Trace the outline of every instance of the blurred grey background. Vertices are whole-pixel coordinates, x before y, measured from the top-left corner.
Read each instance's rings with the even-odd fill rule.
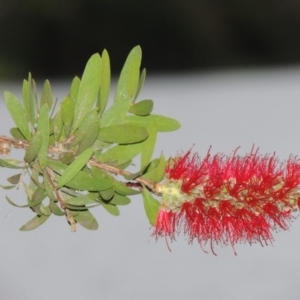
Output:
[[[245,154],[254,144],[263,153],[276,153],[282,161],[291,154],[300,155],[299,129],[300,89],[299,47],[300,5],[298,1],[235,0],[223,1],[212,0],[184,1],[70,1],[15,1],[0,1],[0,91],[9,90],[20,96],[22,80],[30,70],[39,84],[46,78],[50,79],[55,97],[62,99],[68,92],[68,87],[74,75],[81,75],[85,64],[92,53],[107,49],[110,55],[114,72],[118,73],[127,55],[134,45],[140,44],[143,51],[143,64],[148,73],[140,99],[154,99],[154,113],[173,117],[181,121],[182,127],[178,132],[159,135],[155,155],[159,156],[162,150],[167,157],[192,147],[203,156],[212,145],[212,153],[221,152],[228,154],[240,145],[239,154]],[[170,245],[173,252],[169,251],[163,238],[157,242],[150,236],[152,231],[145,216],[141,196],[133,196],[131,205],[121,208],[121,217],[113,217],[101,208],[95,208],[93,212],[99,222],[99,231],[91,232],[79,227],[77,233],[71,233],[65,219],[53,216],[41,227],[31,232],[19,232],[18,229],[34,215],[29,209],[12,208],[5,200],[6,194],[19,204],[27,203],[23,189],[19,191],[0,191],[0,299],[9,300],[95,299],[120,300],[181,299],[224,300],[296,300],[300,299],[299,275],[300,223],[296,217],[289,231],[274,233],[274,242],[268,246],[242,244],[236,246],[237,257],[230,247],[215,246],[218,257],[203,252],[197,243],[189,246],[183,236]],[[1,134],[8,135],[13,123],[1,100],[0,105]],[[5,178],[15,173],[0,168],[0,184],[6,184]],[[14,150],[10,157],[22,157],[22,151]],[[205,249],[210,252],[208,244]]]

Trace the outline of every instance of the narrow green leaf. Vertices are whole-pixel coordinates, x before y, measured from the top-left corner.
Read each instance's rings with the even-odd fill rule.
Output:
[[[105,127],[110,125],[114,125],[122,123],[127,114],[131,104],[134,95],[137,89],[139,78],[139,71],[141,60],[141,51],[140,47],[135,47],[129,54],[120,75],[119,81],[118,82],[113,105],[105,112],[100,120],[100,127]]]
[[[30,131],[28,122],[24,108],[20,102],[15,95],[14,96],[11,92],[5,91],[4,93],[4,97],[7,108],[8,109],[11,116],[18,128],[27,140],[31,140],[31,133]]]
[[[131,200],[127,197],[123,195],[121,195],[117,193],[115,193],[113,198],[112,199],[109,203],[111,204],[118,205],[127,205],[131,203]]]
[[[127,180],[133,180],[140,176],[141,176],[141,175],[147,167],[147,166],[141,169],[137,172],[133,173],[130,173],[130,175],[123,175],[123,177]]]
[[[118,145],[113,147],[109,149],[105,152],[97,156],[97,160],[101,162],[110,162],[115,164],[116,165],[120,165],[132,159],[136,156],[141,152],[141,143],[136,143],[134,144],[122,145]]]
[[[65,195],[64,198],[64,202],[71,205],[78,206],[83,206],[89,204],[95,203],[95,200],[86,196],[81,196],[75,197],[67,195]]]
[[[39,106],[37,94],[37,86],[35,81],[32,77],[30,81],[29,79],[28,81],[31,86],[30,90],[29,91],[29,97],[33,100],[31,100],[33,107],[32,107],[34,114],[34,121],[36,120],[36,116],[35,113],[38,112],[39,114]],[[30,76],[31,78],[31,73]]]
[[[133,102],[135,102],[138,97],[141,90],[144,84],[146,76],[146,70],[144,67],[140,75],[138,86],[136,93],[134,97]]]
[[[148,115],[152,112],[154,104],[152,100],[148,99],[144,100],[141,100],[143,101],[137,102],[132,104],[129,110],[129,112],[135,114],[135,115],[144,116]]]
[[[93,149],[92,148],[88,148],[78,156],[75,158],[74,162],[67,167],[60,178],[59,179],[57,184],[57,188],[59,188],[63,186],[68,183],[71,179],[75,177],[75,175],[79,173],[80,170],[84,167],[91,157],[93,153]]]
[[[71,131],[71,127],[73,123],[74,115],[74,110],[75,106],[73,101],[68,97],[65,97],[61,105],[61,115],[64,126],[64,129],[66,136],[70,136],[69,135]]]
[[[80,225],[89,230],[97,230],[99,226],[98,225],[97,221],[94,217],[89,211],[90,210],[84,210],[86,211],[81,211],[77,214],[79,215],[74,216],[74,218]]]
[[[34,202],[31,202],[25,205],[19,205],[15,203],[7,196],[6,195],[6,200],[13,206],[21,208],[26,208],[35,206],[41,203],[42,201],[43,200],[38,200]]]
[[[42,214],[46,216],[50,216],[52,213],[52,212],[49,206],[44,206],[42,203],[40,206],[40,210]]]
[[[42,144],[42,135],[40,131],[38,131],[32,136],[32,140],[30,141],[28,146],[26,150],[24,159],[27,163],[31,163],[35,158],[38,154],[41,148]]]
[[[114,192],[114,188],[112,187],[106,190],[100,191],[99,194],[100,194],[102,199],[108,201],[112,199],[115,193]]]
[[[41,168],[45,168],[47,164],[48,147],[49,143],[49,109],[47,104],[44,104],[40,111],[37,125],[37,129],[41,134],[41,140],[42,140],[39,152],[38,153],[39,165],[40,163]]]
[[[122,69],[119,80],[117,86],[114,102],[122,101],[128,98],[132,99],[134,96],[137,90],[139,82],[140,69],[142,54],[140,46],[136,46],[130,52]]]
[[[74,120],[72,128],[73,133],[78,127],[87,114],[91,111],[92,107],[96,100],[99,89],[100,84],[101,68],[101,58],[99,54],[94,54],[88,61],[83,74],[80,85],[75,105]]]
[[[67,152],[65,153],[61,156],[61,162],[64,164],[68,165],[72,163],[75,159],[75,155],[73,153]]]
[[[71,84],[70,93],[70,98],[75,102],[77,98],[80,85],[80,80],[76,75],[73,80]]]
[[[76,175],[76,176],[69,181],[66,185],[67,186],[74,189],[78,190],[91,191],[98,191],[107,189],[113,186],[114,184],[113,180],[107,176],[97,177],[92,177],[86,173],[81,171]],[[48,160],[48,165],[52,170],[61,175],[67,167],[67,166],[58,161]]]
[[[32,125],[33,126],[35,122],[35,105],[34,98],[32,94],[32,82],[31,73],[29,73],[28,80],[29,81],[25,80],[23,82],[22,95],[25,111],[26,111],[26,115],[29,121]]]
[[[115,103],[108,109],[106,111],[103,115],[100,120],[100,127],[105,127],[111,125],[117,124],[121,124],[125,118],[127,114],[131,104],[131,99],[129,98],[125,101],[120,101]]]
[[[49,105],[48,106],[49,111],[51,110],[53,102],[53,98],[52,94],[51,87],[49,80],[46,80],[44,83],[42,91],[41,99],[40,108],[45,104]]]
[[[157,127],[155,123],[150,123],[147,127],[147,131],[149,135],[149,137],[142,143],[141,156],[141,168],[142,168],[146,167],[149,163],[153,154],[155,146],[157,135]]]
[[[31,199],[30,200],[35,203],[36,202],[40,201],[45,199],[46,195],[46,191],[42,188],[41,187],[37,187],[37,188],[34,192]]]
[[[84,136],[79,145],[77,150],[76,155],[80,154],[82,152],[86,149],[92,146],[98,137],[99,133],[99,121],[94,121],[96,122],[92,123],[89,129]]]
[[[14,127],[10,129],[10,133],[12,136],[13,137],[17,139],[23,140],[27,140],[26,139],[19,129],[16,127]]]
[[[13,185],[9,186],[0,185],[1,188],[5,190],[9,190],[14,188],[17,186]]]
[[[147,127],[150,123],[155,123],[159,132],[165,132],[174,131],[180,128],[180,123],[176,120],[172,118],[166,117],[165,116],[150,114],[152,115],[144,116],[140,116],[134,115],[128,116],[124,119],[125,124],[134,124]]]
[[[103,170],[96,167],[92,166],[90,170],[92,175],[93,180],[101,181],[106,182],[110,182],[110,186],[106,188],[101,189],[101,191],[106,190],[112,187],[113,185],[113,177]]]
[[[61,135],[63,126],[63,122],[61,114],[61,106],[60,106],[53,120],[53,132],[55,141],[58,141]]]
[[[108,204],[103,202],[102,205],[104,209],[112,215],[115,216],[119,216],[120,214],[119,208],[115,205],[108,203]]]
[[[37,216],[39,215],[37,215],[25,224],[18,230],[23,231],[27,231],[35,229],[41,225],[46,221],[48,220],[49,216],[43,215]]]
[[[50,203],[50,208],[53,214],[59,216],[61,216],[65,215],[64,211],[62,211],[52,200]]]
[[[47,174],[49,173],[45,172],[43,175],[43,182],[46,194],[52,202],[53,201],[57,201],[56,196],[54,193],[54,190],[50,182]],[[51,210],[51,207],[50,208]]]
[[[126,185],[119,181],[115,180],[114,185],[115,191],[120,194],[123,195],[135,195],[140,194],[140,191],[132,189],[126,186]]]
[[[8,182],[15,185],[16,184],[18,184],[20,180],[21,176],[21,174],[17,174],[12,176],[11,176],[8,178],[7,179]]]
[[[25,192],[26,193],[29,206],[30,208],[32,201],[31,201],[34,191],[37,187],[34,182],[34,179],[31,178],[30,183],[29,182],[30,187],[28,186],[23,182],[23,185]],[[40,201],[35,204],[37,204],[41,202],[43,200],[40,200]],[[33,186],[34,184],[35,186],[35,187]]]
[[[102,115],[106,108],[107,103],[109,98],[110,86],[111,77],[110,62],[109,56],[107,51],[105,49],[102,53],[102,63],[101,67],[100,86],[98,98],[97,105],[99,108],[99,116],[103,116]]]
[[[146,188],[144,188],[142,192],[144,207],[147,217],[149,221],[152,226],[155,226],[158,213],[159,212],[160,202],[156,200]]]
[[[9,159],[0,159],[0,166],[7,168],[16,169],[24,169],[24,167],[22,166],[17,166],[21,163],[22,163],[21,161]]]
[[[98,127],[99,129],[99,125],[98,114],[96,110],[96,108],[86,115],[86,116],[83,120],[78,129],[75,131],[73,140],[71,142],[71,146],[75,146],[78,145],[87,134],[89,131],[93,123],[98,122]]]
[[[161,155],[161,157],[152,161],[146,171],[145,174],[142,175],[143,178],[156,182],[156,183],[161,181],[164,177],[165,173],[166,161],[164,155]]]
[[[100,131],[98,138],[99,139],[106,142],[122,144],[136,143],[144,140],[148,137],[148,133],[146,129],[144,127],[132,125],[122,124],[124,125],[113,125],[106,127],[101,128]]]

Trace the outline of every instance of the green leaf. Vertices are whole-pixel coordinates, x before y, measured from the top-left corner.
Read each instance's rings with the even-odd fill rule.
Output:
[[[37,187],[37,188],[34,192],[31,199],[29,200],[34,203],[40,201],[44,200],[46,196],[46,191],[42,188],[41,187]]]
[[[32,127],[35,123],[35,103],[34,98],[32,92],[32,82],[31,73],[29,73],[28,80],[29,81],[24,80],[23,82],[22,95],[24,106],[28,120],[32,125]]]
[[[92,107],[96,100],[99,89],[100,84],[101,66],[101,58],[99,54],[94,54],[88,61],[83,74],[80,85],[75,105],[74,120],[72,128],[72,133],[78,128],[80,124],[87,114],[91,111]]]
[[[8,178],[7,179],[8,182],[15,185],[16,184],[18,184],[20,180],[21,176],[21,174],[17,174],[12,176],[11,176]]]
[[[144,84],[146,76],[146,69],[144,68],[141,73],[140,76],[137,90],[133,100],[133,102],[135,102],[137,98],[138,97],[141,90]]]
[[[142,175],[143,178],[146,179],[156,182],[156,183],[161,181],[164,177],[165,172],[166,162],[164,155],[160,155],[162,156],[158,159],[153,160],[150,164],[150,165],[146,170],[145,174]]]
[[[59,216],[61,216],[65,215],[64,211],[62,211],[52,200],[50,203],[50,208],[53,214]]]
[[[99,129],[99,125],[98,114],[96,110],[96,108],[86,115],[86,116],[83,120],[78,129],[75,131],[73,140],[71,142],[71,146],[74,146],[78,145],[87,134],[89,131],[91,126],[96,122],[98,122],[98,127]]]
[[[136,143],[144,140],[148,137],[148,133],[146,129],[144,127],[132,125],[122,124],[124,125],[113,125],[106,127],[101,128],[100,131],[98,138],[99,139],[106,142],[123,144]]]
[[[109,177],[108,176],[96,177],[92,177],[86,173],[81,171],[78,174],[67,183],[65,184],[69,187],[77,190],[92,191],[98,191],[107,189],[113,186],[114,184],[113,180]],[[54,171],[59,174],[63,174],[65,169],[68,167],[60,162],[52,160],[48,160],[48,166]]]
[[[75,158],[74,162],[67,167],[58,181],[57,185],[57,189],[67,184],[71,179],[75,177],[75,175],[79,173],[80,170],[84,167],[91,157],[93,153],[93,149],[92,148],[88,148],[78,156]]]
[[[106,190],[100,191],[99,194],[100,194],[102,199],[107,201],[111,200],[114,195],[114,187],[112,187]]]
[[[149,135],[149,137],[142,143],[141,154],[141,168],[142,168],[146,167],[149,163],[153,154],[155,146],[157,135],[157,130],[156,123],[150,123],[147,127],[147,131]]]
[[[24,167],[22,166],[18,166],[18,164],[22,163],[21,161],[9,159],[0,159],[0,166],[7,168],[16,169],[24,169]]]
[[[58,141],[61,135],[63,126],[63,122],[61,114],[61,106],[60,106],[53,120],[53,132],[55,141]]]
[[[70,93],[70,98],[75,102],[77,98],[80,85],[80,80],[76,75],[73,80],[71,84]]]
[[[27,140],[31,140],[31,133],[30,131],[28,122],[24,108],[20,102],[15,95],[14,96],[11,92],[5,91],[4,93],[4,97],[7,108],[8,109],[11,116],[18,128]]]
[[[43,175],[43,181],[46,194],[52,202],[53,201],[57,201],[56,196],[55,194],[54,196],[54,190],[49,179],[47,174],[49,173],[47,172],[46,171]],[[49,171],[49,170],[50,169],[46,170]],[[51,207],[50,208],[51,210]]]
[[[1,188],[5,190],[9,190],[14,188],[17,186],[13,185],[9,186],[0,185]]]
[[[80,211],[74,218],[80,225],[89,230],[97,230],[98,228],[99,227],[97,222],[93,215],[87,210],[83,211]]]
[[[152,226],[155,226],[158,213],[159,212],[160,202],[156,200],[146,188],[144,188],[142,192],[144,207],[147,217],[149,221]]]
[[[28,146],[26,150],[24,159],[27,163],[31,163],[35,158],[38,154],[41,148],[42,142],[42,136],[40,131],[38,131],[32,136],[32,140],[30,141]]]
[[[69,152],[65,152],[61,157],[61,161],[62,163],[67,165],[71,164],[74,160],[75,159],[75,155],[73,153]]]
[[[13,137],[17,139],[23,140],[27,140],[26,139],[19,129],[16,127],[14,127],[10,129],[10,133],[12,136]]]
[[[35,229],[41,225],[48,220],[49,216],[43,215],[37,215],[25,224],[18,230],[23,231],[27,231]]]
[[[152,112],[154,104],[152,100],[148,99],[137,102],[132,104],[129,110],[129,112],[134,114],[137,115],[144,116],[148,115]]]
[[[61,105],[61,115],[64,126],[64,128],[66,136],[69,136],[73,122],[74,114],[74,103],[69,97],[65,97]]]
[[[105,152],[97,156],[97,160],[101,162],[111,162],[115,164],[116,165],[120,165],[132,159],[140,153],[142,148],[140,143],[136,143],[134,144],[122,145],[118,145],[113,147],[109,149]]]
[[[53,98],[52,94],[51,87],[49,80],[46,80],[44,83],[41,98],[40,108],[45,104],[49,105],[48,106],[49,112],[52,107],[53,102]]]
[[[89,204],[95,203],[95,200],[87,196],[81,196],[75,197],[67,195],[64,195],[64,202],[71,205],[78,206],[83,206]]]
[[[52,212],[49,206],[44,206],[42,203],[40,206],[40,211],[43,215],[48,216],[49,216],[53,213]]]
[[[104,209],[112,215],[115,216],[119,216],[120,214],[119,208],[115,205],[108,203],[108,204],[103,202],[102,205]]]
[[[180,128],[180,123],[176,120],[172,118],[166,117],[165,116],[150,114],[152,115],[144,116],[139,116],[135,115],[127,116],[125,119],[125,124],[134,124],[147,127],[151,123],[155,123],[157,127],[157,131],[161,132],[165,132],[174,131]]]
[[[84,151],[86,149],[92,146],[96,140],[98,136],[99,132],[99,121],[95,121],[90,127],[81,141],[78,147],[76,154],[77,155]]]
[[[143,168],[139,170],[140,171],[134,173],[130,173],[130,175],[123,174],[125,175],[122,176],[127,180],[133,180],[140,176],[141,176],[141,175],[147,167],[147,166]]]
[[[141,60],[141,51],[140,47],[135,47],[128,56],[123,68],[118,82],[113,105],[105,112],[100,120],[100,127],[105,127],[110,125],[114,125],[122,123],[127,114],[129,109],[131,105],[132,99],[137,89],[139,78],[139,71]]]
[[[127,197],[123,195],[121,195],[117,193],[115,193],[113,198],[112,199],[109,203],[111,204],[118,205],[127,205],[131,203],[131,200]]]
[[[19,205],[15,203],[7,196],[6,195],[6,200],[13,206],[21,208],[26,208],[35,206],[41,203],[42,201],[41,199],[34,202],[31,202],[25,205]]]
[[[122,101],[128,98],[132,99],[134,96],[137,90],[139,82],[140,69],[142,54],[140,46],[136,46],[130,52],[122,69],[119,80],[117,86],[114,102]]]
[[[118,193],[122,195],[135,195],[140,194],[140,191],[135,190],[128,187],[126,185],[119,181],[115,180],[114,185],[115,191]]]
[[[37,129],[41,134],[41,140],[42,140],[39,152],[38,153],[39,165],[40,163],[41,168],[45,168],[47,164],[48,147],[49,143],[49,109],[47,104],[44,104],[40,111],[37,125]]]
[[[97,105],[99,108],[99,116],[102,116],[103,112],[104,112],[109,98],[110,86],[111,75],[110,66],[110,61],[108,53],[105,49],[102,53],[102,63],[101,67],[100,86],[98,98]]]
[[[36,188],[37,187],[34,182],[35,181],[32,177],[29,184],[30,186],[31,187],[27,186],[23,181],[23,186],[28,199],[27,198],[28,202],[29,205],[27,206],[30,207],[32,202],[31,200],[34,192],[34,188],[35,190]],[[41,202],[40,200],[37,204]],[[34,175],[30,176],[33,177],[33,176]],[[33,186],[35,185],[35,187]]]

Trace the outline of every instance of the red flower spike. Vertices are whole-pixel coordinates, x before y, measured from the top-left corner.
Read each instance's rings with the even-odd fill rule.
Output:
[[[235,152],[229,156],[218,154],[211,156],[209,152],[201,161],[198,155],[190,152],[170,160],[166,168],[166,180],[159,185],[159,190],[162,194],[162,200],[155,227],[154,234],[157,238],[162,236],[174,240],[177,233],[183,232],[187,237],[190,244],[196,239],[201,245],[210,242],[213,251],[213,244],[217,243],[234,246],[236,243],[243,242],[266,244],[273,241],[272,231],[281,229],[287,230],[292,219],[292,211],[296,211],[300,206],[300,160],[296,157],[291,156],[287,161],[280,163],[275,156],[259,155],[257,151],[252,151],[244,156],[238,156]]]

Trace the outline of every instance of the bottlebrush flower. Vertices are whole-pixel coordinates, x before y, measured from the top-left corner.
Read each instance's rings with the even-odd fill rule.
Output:
[[[298,210],[300,195],[300,160],[292,155],[286,162],[281,162],[273,155],[262,155],[252,149],[250,153],[240,157],[235,151],[230,155],[217,154],[213,156],[209,153],[202,159],[196,154],[192,154],[190,150],[185,154],[170,160],[165,170],[166,178],[164,182],[158,186],[158,190],[162,195],[162,200],[155,227],[154,234],[157,238],[161,236],[175,240],[176,234],[183,232],[187,237],[190,243],[196,240],[202,245],[210,241],[212,252],[214,243],[234,246],[237,242],[245,242],[266,244],[273,241],[272,230],[287,230],[293,217],[292,212]]]

